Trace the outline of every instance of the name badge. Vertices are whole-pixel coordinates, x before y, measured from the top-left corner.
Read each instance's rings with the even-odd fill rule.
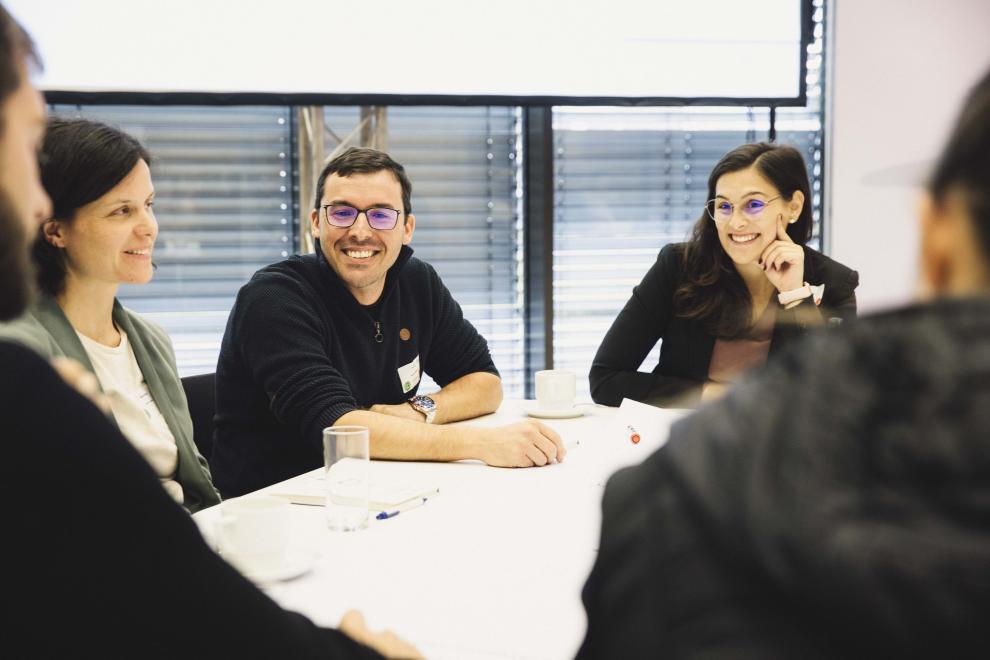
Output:
[[[403,366],[400,366],[397,370],[400,382],[402,386],[403,393],[407,393],[414,389],[420,380],[421,376],[419,357],[418,354],[411,362]]]

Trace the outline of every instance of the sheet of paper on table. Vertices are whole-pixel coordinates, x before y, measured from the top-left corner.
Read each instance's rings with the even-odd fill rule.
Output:
[[[638,434],[642,443],[655,449],[660,447],[666,442],[670,427],[673,421],[686,415],[689,411],[681,409],[670,409],[660,408],[633,400],[624,397],[621,403],[615,419],[622,433],[628,436],[634,433]]]
[[[428,484],[407,482],[393,483],[373,483],[369,489],[369,509],[373,511],[391,510],[418,499],[436,497],[439,493],[439,488]],[[272,487],[266,493],[287,499],[292,503],[310,505],[325,506],[326,494],[326,483],[323,470],[316,470]]]

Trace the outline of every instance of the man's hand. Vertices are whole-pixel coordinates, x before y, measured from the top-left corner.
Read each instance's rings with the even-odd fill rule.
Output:
[[[478,429],[484,433],[480,456],[488,465],[502,467],[523,467],[542,466],[555,462],[562,462],[566,454],[566,450],[560,437],[554,430],[539,422],[532,420],[492,429]]]
[[[401,403],[399,404],[374,404],[368,409],[369,411],[418,422],[425,422],[425,415],[415,409],[408,403]]]
[[[375,633],[368,629],[361,613],[355,610],[350,610],[344,614],[339,625],[339,630],[356,641],[373,649],[387,658],[395,658],[420,660],[424,657],[412,646],[390,631],[386,631]]]
[[[110,414],[111,410],[109,399],[102,391],[98,380],[95,375],[88,371],[77,360],[60,356],[52,358],[51,365],[54,369],[67,384],[87,398],[105,414]]]

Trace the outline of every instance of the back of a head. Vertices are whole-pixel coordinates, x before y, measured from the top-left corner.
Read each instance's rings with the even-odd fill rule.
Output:
[[[930,179],[929,188],[933,198],[941,202],[949,192],[958,192],[962,194],[985,261],[990,265],[990,71],[980,80],[968,96],[948,142],[943,150]]]

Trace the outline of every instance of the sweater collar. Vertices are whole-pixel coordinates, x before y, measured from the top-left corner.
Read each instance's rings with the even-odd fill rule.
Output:
[[[381,303],[387,299],[397,284],[401,272],[415,251],[410,246],[403,245],[395,263],[387,270],[384,288],[381,295],[375,304]],[[356,305],[360,307],[360,305],[327,261],[321,247],[317,245],[315,252],[326,278],[335,294],[350,300]]]

